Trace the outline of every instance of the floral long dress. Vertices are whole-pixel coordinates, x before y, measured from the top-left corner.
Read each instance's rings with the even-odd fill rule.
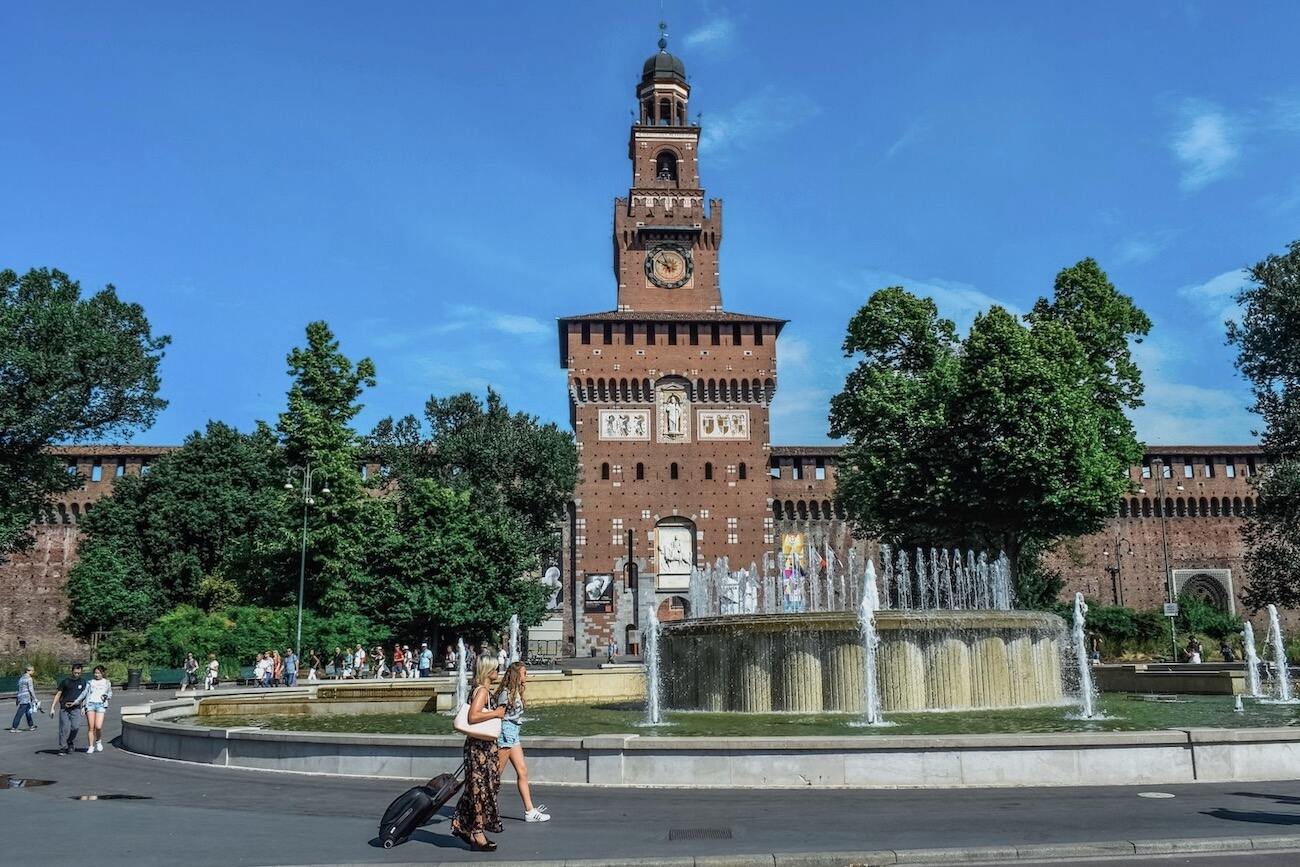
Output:
[[[465,783],[452,822],[452,831],[469,836],[484,832],[499,833],[503,831],[498,812],[498,802],[500,783],[500,774],[498,764],[498,747],[495,740],[490,741],[467,737],[464,744]],[[489,696],[487,708],[491,709],[496,705]]]

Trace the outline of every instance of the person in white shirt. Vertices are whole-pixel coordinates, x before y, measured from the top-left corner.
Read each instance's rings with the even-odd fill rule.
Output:
[[[365,668],[367,655],[362,645],[358,643],[354,655],[354,673],[355,677],[360,678],[364,677],[366,673]]]
[[[93,671],[93,677],[88,683],[84,701],[86,718],[88,725],[88,746],[85,753],[102,752],[102,731],[104,718],[112,693],[111,681],[107,680],[105,666],[96,666]]]
[[[503,676],[505,674],[508,662],[508,653],[503,645],[498,651],[497,657],[498,667],[498,672]]]
[[[205,690],[211,690],[215,689],[219,681],[219,663],[215,655],[210,653],[209,656],[209,661],[207,665],[207,674],[205,680]]]

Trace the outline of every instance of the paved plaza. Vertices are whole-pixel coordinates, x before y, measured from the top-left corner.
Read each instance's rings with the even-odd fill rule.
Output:
[[[626,859],[625,864],[721,855],[740,857],[735,863],[775,863],[772,854],[1003,847],[1015,858],[1015,847],[1100,841],[1262,839],[1300,833],[1300,782],[1175,786],[1160,789],[1174,798],[1141,797],[1137,788],[935,790],[674,790],[536,786],[533,797],[548,805],[555,820],[542,826],[524,824],[511,777],[502,786],[502,814],[507,826],[495,855],[470,853],[448,833],[445,814],[401,847],[386,852],[375,843],[377,817],[406,782],[230,770],[162,761],[129,754],[112,744],[101,754],[54,755],[54,727],[47,722],[37,733],[0,734],[0,774],[55,781],[48,786],[0,791],[0,831],[5,839],[47,864],[84,864],[92,840],[96,867],[185,864],[197,867],[236,865],[375,864]],[[1242,865],[1297,863],[1299,852],[1151,862]],[[143,799],[78,801],[88,795],[132,795]],[[121,726],[114,713],[106,734],[115,738]]]

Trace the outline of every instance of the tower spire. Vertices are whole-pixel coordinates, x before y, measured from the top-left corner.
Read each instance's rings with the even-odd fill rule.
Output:
[[[665,21],[661,20],[658,25],[660,35],[657,43],[661,52],[666,52],[668,43],[667,38],[667,25]]]

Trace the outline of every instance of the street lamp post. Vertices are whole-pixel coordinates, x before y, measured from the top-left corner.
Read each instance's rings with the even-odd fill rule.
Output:
[[[1166,507],[1164,492],[1164,471],[1166,466],[1162,458],[1156,457],[1150,461],[1153,476],[1156,480],[1157,510],[1161,522],[1162,548],[1166,585],[1167,601],[1171,603],[1176,601],[1171,569],[1167,523],[1169,511]],[[1177,662],[1177,642],[1174,618],[1170,617],[1172,661]],[[1180,481],[1176,486],[1176,491],[1183,491],[1184,487]],[[1146,494],[1145,488],[1140,488],[1139,493]],[[1172,478],[1172,466],[1170,472]]]
[[[295,655],[301,660],[301,643],[305,585],[305,562],[307,542],[308,518],[309,507],[315,505],[313,490],[314,469],[308,460],[303,467],[297,466],[290,468],[285,486],[285,491],[294,491],[294,478],[300,479],[303,511],[300,551],[300,569],[297,608],[297,620],[295,650]],[[328,496],[330,492],[327,480],[320,489],[320,494]]]
[[[1114,605],[1119,606],[1123,605],[1122,580],[1122,556],[1132,556],[1133,552],[1131,543],[1122,539],[1120,533],[1116,532],[1113,551],[1114,557],[1114,563],[1106,565],[1105,569],[1111,580]],[[1103,549],[1103,557],[1109,557],[1113,552],[1109,549]]]

